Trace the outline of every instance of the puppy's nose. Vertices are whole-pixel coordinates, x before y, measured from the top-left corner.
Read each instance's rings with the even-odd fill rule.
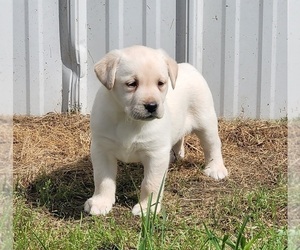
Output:
[[[158,106],[158,104],[154,102],[150,103],[144,104],[145,109],[150,113],[152,113],[156,111]]]

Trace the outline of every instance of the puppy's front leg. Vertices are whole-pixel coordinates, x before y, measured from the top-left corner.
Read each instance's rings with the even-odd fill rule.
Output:
[[[163,194],[164,186],[164,179],[165,179],[170,159],[169,150],[167,150],[163,155],[161,154],[155,155],[157,154],[148,155],[143,157],[142,163],[144,167],[144,178],[142,182],[141,187],[140,202],[133,207],[132,212],[135,215],[141,215],[143,210],[144,215],[147,210],[148,200],[152,193],[151,210],[153,212],[159,213],[161,206],[161,202]],[[160,189],[161,189],[160,197],[158,197]]]
[[[110,156],[105,152],[101,151],[99,147],[92,142],[91,149],[91,155],[93,167],[94,180],[95,190],[93,196],[86,201],[84,206],[84,210],[89,213],[93,215],[104,215],[108,213],[112,208],[112,207],[115,202],[116,181],[117,167],[117,161],[114,157]]]

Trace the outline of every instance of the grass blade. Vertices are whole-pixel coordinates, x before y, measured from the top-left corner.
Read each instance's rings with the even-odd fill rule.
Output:
[[[247,216],[244,221],[239,231],[239,233],[237,238],[236,247],[235,245],[235,250],[238,250],[240,245],[241,245],[244,237],[243,235],[247,222],[248,224],[249,216]]]

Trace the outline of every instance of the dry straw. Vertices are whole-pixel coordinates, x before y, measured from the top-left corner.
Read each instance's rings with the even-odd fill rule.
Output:
[[[219,125],[219,130],[222,143],[222,148],[225,164],[228,168],[230,175],[228,179],[220,181],[216,181],[203,175],[201,168],[204,162],[203,155],[199,142],[195,136],[188,136],[185,143],[186,151],[186,156],[184,160],[170,165],[164,199],[167,207],[186,214],[199,213],[200,218],[208,215],[212,205],[217,206],[215,201],[217,197],[242,190],[250,190],[261,185],[269,189],[273,188],[281,181],[285,181],[287,174],[287,121],[270,121],[236,120],[232,121],[220,120]],[[41,176],[48,178],[57,186],[64,182],[66,186],[73,184],[72,188],[84,188],[84,192],[71,197],[77,201],[78,211],[82,211],[82,202],[93,193],[93,184],[92,169],[89,156],[90,134],[88,116],[51,114],[41,117],[14,117],[14,178],[22,188],[29,190],[30,201],[37,199],[38,194],[33,187]],[[142,172],[140,165],[120,164],[118,179],[117,202],[114,213],[119,213],[124,209],[128,210],[136,201],[134,188],[130,180],[135,179],[139,185]],[[286,211],[284,207],[279,213],[282,220],[286,220]],[[57,210],[61,204],[53,204],[51,208]],[[73,216],[73,212],[68,215]]]

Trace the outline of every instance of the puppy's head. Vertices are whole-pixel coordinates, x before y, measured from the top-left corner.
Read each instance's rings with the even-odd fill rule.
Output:
[[[169,81],[174,89],[177,76],[178,67],[176,62],[163,51],[149,48],[142,46],[134,46],[120,50],[114,50],[105,55],[95,66],[95,71],[97,76],[100,81],[107,89],[111,91],[113,97],[124,110],[127,115],[134,119],[141,120],[151,120],[157,118],[162,118],[164,114],[164,103],[166,94],[168,90]]]

